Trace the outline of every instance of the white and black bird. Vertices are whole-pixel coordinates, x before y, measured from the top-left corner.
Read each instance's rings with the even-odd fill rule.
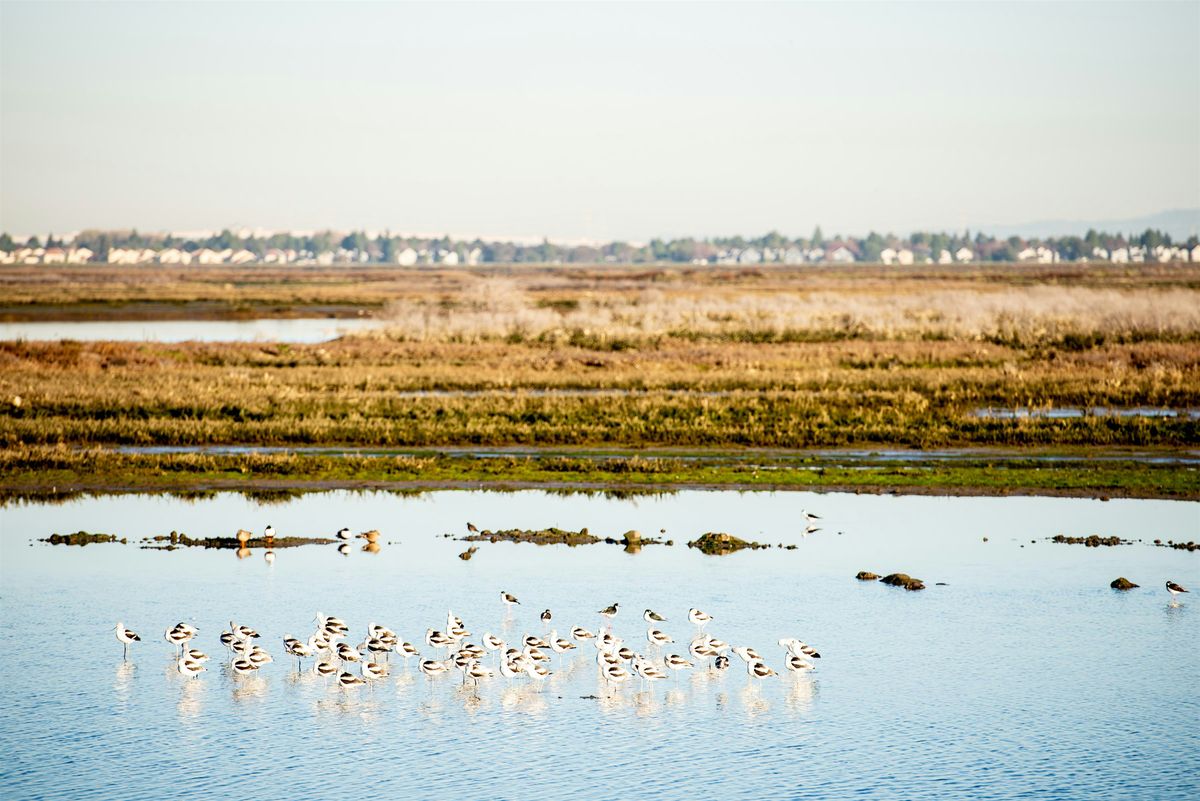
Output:
[[[133,642],[141,641],[140,636],[135,632],[124,627],[122,622],[118,621],[115,627],[115,636],[117,640],[123,644],[124,655],[126,659],[128,655],[128,646]]]
[[[348,527],[344,527],[336,532],[336,538],[344,542],[349,541],[352,537],[351,531]]]
[[[197,678],[201,672],[205,672],[207,669],[201,662],[189,659],[185,655],[177,660],[177,671],[182,675],[189,678]]]
[[[747,662],[747,672],[750,677],[760,679],[777,675],[777,673],[763,662],[758,660],[755,660]]]
[[[648,623],[666,622],[668,619],[650,609],[646,609],[643,615],[643,619]]]
[[[1176,603],[1175,599],[1179,594],[1188,593],[1190,592],[1181,585],[1173,581],[1168,580],[1165,584],[1166,589],[1170,594],[1172,598],[1172,604]]]
[[[649,643],[653,646],[660,647],[674,642],[673,638],[666,634],[659,629],[648,629],[646,636]]]
[[[618,603],[614,603],[599,612],[600,615],[611,621],[618,613]]]
[[[501,599],[504,604],[509,607],[513,605],[519,605],[520,601],[513,595],[507,592],[502,591],[500,594]]]
[[[552,619],[552,614],[550,609],[546,609],[541,613],[540,618],[543,624],[548,624]]]
[[[688,621],[699,628],[704,628],[708,623],[712,621],[712,616],[696,608],[691,608],[688,613]]]

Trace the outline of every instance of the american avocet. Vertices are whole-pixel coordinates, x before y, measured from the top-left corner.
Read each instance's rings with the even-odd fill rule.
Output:
[[[814,669],[814,664],[803,658],[788,652],[785,658],[785,666],[789,671],[798,672],[810,671]]]
[[[520,601],[513,595],[507,592],[502,591],[500,594],[501,599],[504,604],[509,607],[513,605],[519,605]]]
[[[419,653],[415,646],[411,642],[403,641],[396,646],[396,651],[404,658],[406,667],[407,667],[407,662],[410,657],[419,657]]]
[[[177,670],[181,675],[191,678],[196,678],[202,672],[207,670],[201,662],[187,659],[186,657],[180,657],[177,661]]]
[[[548,625],[552,619],[552,614],[550,609],[546,609],[541,613],[540,618],[544,625]]]
[[[364,679],[347,671],[343,671],[338,676],[338,682],[341,687],[346,688],[350,688],[361,687],[367,683]]]
[[[236,624],[230,620],[230,630],[236,638],[244,640],[261,638],[259,633],[250,627]]]
[[[227,648],[232,650],[233,644],[237,639],[231,631],[223,631],[220,636],[220,642]]]
[[[207,654],[197,649],[187,649],[182,653],[182,658],[185,658],[191,661],[203,663],[208,661],[210,658]]]
[[[713,668],[718,671],[723,671],[729,668],[730,664],[730,660],[728,656],[722,655],[718,655],[714,661]]]
[[[330,660],[324,660],[315,662],[313,668],[313,672],[317,675],[327,678],[338,673],[338,667],[336,663]]]
[[[763,661],[761,655],[753,648],[746,646],[739,646],[731,649],[733,653],[739,656],[748,664],[755,662],[759,662]]]
[[[523,643],[528,649],[529,647],[536,648],[545,648],[549,647],[548,643],[542,638],[535,635],[526,635],[523,639]]]
[[[392,647],[376,637],[369,637],[361,643],[360,643],[357,650],[364,655],[385,655],[391,651]]]
[[[477,661],[470,664],[465,673],[465,677],[470,679],[477,684],[482,679],[487,679],[493,676],[492,672]]]
[[[115,636],[117,640],[123,644],[124,657],[127,659],[128,653],[128,647],[130,643],[142,640],[137,633],[124,627],[122,622],[118,621],[115,627]]]
[[[177,654],[182,652],[183,645],[192,639],[192,634],[174,627],[165,631],[164,635],[164,639],[175,647]]]
[[[434,660],[428,659],[422,661],[419,666],[420,671],[431,680],[436,676],[442,675],[450,670],[452,663],[448,660]]]
[[[360,653],[355,649],[345,643],[338,643],[335,649],[335,652],[339,660],[343,662],[356,662],[360,661],[361,657]]]
[[[609,684],[616,686],[630,679],[631,675],[627,669],[622,665],[613,665],[609,664],[603,670],[602,675]]]
[[[822,657],[813,647],[795,638],[785,638],[778,641],[780,646],[784,647],[790,654],[805,659],[818,659]]]
[[[660,630],[651,628],[647,630],[647,641],[653,646],[660,647],[666,644],[675,642],[671,637]]]
[[[263,649],[257,646],[253,646],[247,655],[246,658],[257,667],[261,667],[266,664],[273,662],[273,658]]]
[[[345,621],[337,617],[324,615],[320,612],[317,612],[314,619],[318,627],[327,632],[339,632],[343,634],[348,633],[349,629]]]
[[[496,651],[503,648],[505,644],[503,640],[489,632],[484,634],[482,638],[482,643],[487,650]]]
[[[747,672],[750,677],[760,679],[777,675],[777,673],[763,662],[758,660],[747,662]]]
[[[538,662],[546,662],[550,661],[550,657],[545,654],[544,651],[537,647],[533,646],[527,646],[522,653],[526,659]]]
[[[636,654],[629,648],[625,646],[622,646],[616,649],[615,654],[620,658],[626,662],[630,662],[635,658]]]
[[[536,682],[538,682],[550,676],[551,672],[548,668],[536,661],[532,660],[527,660],[525,664],[525,671],[528,676]]]
[[[595,638],[596,634],[585,628],[576,626],[572,628],[571,637],[577,641],[582,641]]]
[[[381,663],[371,662],[364,662],[361,667],[361,671],[363,679],[377,679],[387,677],[387,666]]]
[[[252,674],[259,670],[259,667],[248,659],[244,658],[240,658],[233,661],[231,665],[232,670],[236,675],[243,676]]]
[[[647,623],[666,622],[667,619],[650,609],[646,609],[643,614],[643,618]]]
[[[1172,598],[1171,605],[1177,605],[1176,596],[1183,593],[1189,593],[1189,591],[1181,585],[1173,581],[1168,580],[1165,585]]]
[[[552,650],[561,655],[566,653],[576,648],[576,646],[568,640],[557,637],[557,632],[552,630],[549,637],[549,643]]]
[[[501,658],[499,664],[499,669],[501,676],[510,681],[515,678],[523,674],[519,665],[507,658]]]
[[[428,645],[435,648],[441,648],[450,646],[454,643],[454,639],[443,632],[428,628],[425,640]]]
[[[693,663],[680,655],[674,654],[670,654],[665,657],[664,661],[665,667],[673,671],[681,671],[693,668]]]
[[[689,609],[688,616],[689,621],[699,628],[704,628],[708,623],[712,621],[712,616],[698,609]]]
[[[471,659],[479,660],[483,658],[486,652],[484,648],[478,645],[468,642],[461,645],[458,652],[468,655]]]

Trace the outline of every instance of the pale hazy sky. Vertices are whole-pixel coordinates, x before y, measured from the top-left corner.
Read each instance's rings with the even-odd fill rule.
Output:
[[[766,232],[805,235],[819,222],[827,233],[946,228],[1049,219],[1116,219],[1200,204],[1200,2],[1175,3],[735,4],[406,5],[334,3],[1,3],[0,8],[0,229],[22,233],[133,226],[143,230],[196,230],[238,225],[297,229],[362,228],[410,232],[608,239]]]

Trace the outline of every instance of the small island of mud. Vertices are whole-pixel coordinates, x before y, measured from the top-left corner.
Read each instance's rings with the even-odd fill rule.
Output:
[[[1127,540],[1123,540],[1117,536],[1103,537],[1096,535],[1092,535],[1085,537],[1073,537],[1060,534],[1051,538],[1051,542],[1062,544],[1082,544],[1088,547],[1099,547],[1103,546],[1108,547],[1132,543]]]
[[[736,552],[748,548],[754,550],[771,548],[771,544],[765,544],[743,540],[728,533],[714,532],[708,532],[697,539],[688,543],[688,548],[695,548],[708,555],[724,555]]]
[[[143,540],[142,549],[173,550],[183,547],[195,547],[209,549],[223,549],[236,550],[254,548],[265,548],[278,549],[310,545],[333,544],[336,540],[328,538],[288,537],[274,537],[269,541],[265,538],[250,538],[244,542],[237,537],[210,537],[192,538],[181,532],[172,531],[170,534],[154,536]]]
[[[123,544],[127,543],[127,538],[119,538],[114,534],[92,533],[81,530],[70,534],[62,534],[54,533],[49,537],[39,540],[54,545],[69,545],[84,546],[95,543],[113,543],[118,542]]]

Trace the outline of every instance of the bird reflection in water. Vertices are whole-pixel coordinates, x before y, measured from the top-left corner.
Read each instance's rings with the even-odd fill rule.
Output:
[[[661,706],[658,702],[653,691],[647,690],[636,693],[633,698],[635,713],[640,717],[648,717],[657,713],[661,710]]]
[[[794,714],[806,714],[811,711],[816,691],[816,682],[806,675],[793,674],[788,684],[785,700],[788,708]]]
[[[114,677],[114,683],[113,688],[116,693],[118,701],[125,702],[129,701],[130,687],[135,668],[135,663],[128,661],[123,661],[117,665]]]
[[[377,554],[381,551],[381,546],[377,543],[369,542],[363,546],[361,550],[366,553]]]
[[[769,702],[763,697],[757,685],[753,684],[748,684],[739,692],[739,696],[742,706],[748,717],[756,717],[768,713],[771,707]]]
[[[236,550],[235,554],[238,559],[244,559],[248,558],[251,554],[251,549],[244,547],[242,547]]]
[[[182,720],[193,719],[198,716],[201,710],[201,699],[207,685],[203,682],[190,680],[181,678],[179,682],[179,695],[177,703],[177,715]]]
[[[267,690],[267,680],[257,676],[244,677],[232,676],[232,697],[235,702],[243,702],[260,701],[265,697]]]

